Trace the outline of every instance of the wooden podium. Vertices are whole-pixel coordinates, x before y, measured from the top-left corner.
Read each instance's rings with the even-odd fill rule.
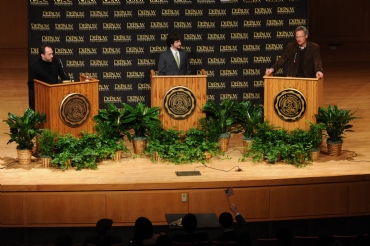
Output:
[[[293,130],[298,128],[303,129],[309,129],[309,125],[306,120],[308,120],[315,124],[316,120],[314,114],[318,114],[318,109],[323,103],[323,78],[308,78],[284,77],[264,76],[264,111],[265,119],[274,125],[289,130]],[[305,100],[305,111],[299,119],[295,120],[287,120],[277,114],[276,106],[280,99],[285,97],[287,99],[281,104],[285,104],[287,110],[291,107],[293,112],[297,107],[297,103],[295,101],[295,93],[303,95],[303,100]],[[292,98],[288,93],[286,97],[284,93],[289,90],[293,92]],[[293,102],[292,107],[288,104]]]
[[[80,136],[80,131],[94,132],[94,122],[93,117],[98,114],[99,105],[98,86],[99,80],[91,78],[89,78],[89,81],[85,81],[86,77],[85,75],[80,75],[80,82],[72,82],[57,84],[50,84],[34,79],[35,103],[35,111],[46,114],[46,123],[41,127],[50,129],[62,134],[70,133],[76,136]]]
[[[197,127],[200,118],[205,117],[205,114],[202,110],[203,106],[206,102],[207,88],[207,76],[205,70],[202,68],[202,75],[155,75],[154,70],[151,70],[151,107],[160,106],[160,115],[159,117],[165,130],[174,127],[178,130],[183,130],[185,131],[193,127]],[[173,113],[172,111],[168,111],[168,105],[174,105],[176,100],[176,90],[179,89],[178,98],[184,109],[187,107],[194,107],[192,113],[188,116],[184,117],[180,114]]]

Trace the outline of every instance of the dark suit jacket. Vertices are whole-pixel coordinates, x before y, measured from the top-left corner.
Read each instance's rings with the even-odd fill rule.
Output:
[[[320,55],[320,46],[315,43],[307,41],[304,64],[303,67],[304,73],[306,78],[316,78],[316,72],[319,71],[323,72],[321,56]],[[297,42],[289,43],[285,51],[276,63],[271,67],[274,68],[275,72],[280,68],[288,61],[288,65],[287,76],[296,77],[298,72],[299,64],[299,47]],[[294,65],[294,58],[296,53],[297,55],[296,60],[296,64]],[[294,66],[294,70],[293,70],[293,66]]]
[[[207,241],[209,240],[208,235],[206,232],[198,232],[196,233],[187,233],[175,235],[172,237],[172,241],[175,242],[198,242]]]
[[[170,48],[168,50],[160,54],[159,58],[158,67],[158,74],[161,75],[188,75],[191,73],[189,59],[187,51],[182,49],[179,50],[180,62],[180,68],[178,68],[177,64]]]
[[[248,225],[243,217],[239,214],[236,218],[238,225],[238,227],[240,228],[231,230],[225,231],[220,235],[214,239],[214,241],[229,242],[236,242],[238,246],[252,246],[250,238]]]

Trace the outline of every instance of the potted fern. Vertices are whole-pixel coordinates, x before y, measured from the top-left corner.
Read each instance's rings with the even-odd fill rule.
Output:
[[[42,132],[37,135],[36,140],[42,163],[43,168],[44,167],[48,167],[50,166],[50,162],[54,154],[55,143],[58,137],[58,133],[55,132],[49,129],[43,129],[40,131]]]
[[[312,147],[310,151],[312,161],[316,161],[318,158],[320,151],[320,147],[322,143],[322,132],[325,128],[325,124],[323,123],[319,123],[315,124],[311,122],[308,121],[309,125],[308,136],[309,140],[311,141]]]
[[[351,128],[354,127],[350,123],[353,119],[357,119],[361,118],[353,115],[356,112],[351,112],[351,110],[340,109],[336,106],[329,105],[327,108],[320,107],[318,114],[315,114],[317,121],[325,124],[325,128],[329,138],[327,139],[328,153],[331,156],[339,156],[341,153],[342,145],[345,132],[352,132]]]
[[[2,121],[7,123],[10,129],[10,133],[8,133],[10,139],[7,144],[14,142],[18,144],[17,147],[18,160],[20,164],[24,164],[26,165],[31,163],[32,151],[34,144],[34,139],[36,135],[40,132],[39,125],[46,122],[46,114],[41,114],[29,108],[25,111],[23,116],[18,116],[12,113],[8,113],[8,119]]]

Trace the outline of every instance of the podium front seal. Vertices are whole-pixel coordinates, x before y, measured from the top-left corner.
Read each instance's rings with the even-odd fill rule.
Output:
[[[293,122],[298,120],[303,117],[304,114],[306,110],[307,104],[306,100],[303,94],[299,91],[295,89],[289,88],[287,88],[277,94],[274,101],[274,105],[275,111],[279,116],[281,118],[285,121]]]
[[[164,98],[164,106],[165,110],[170,117],[176,119],[185,119],[189,117],[194,111],[196,106],[196,99],[193,93],[189,88],[181,86],[177,86],[170,89],[166,94]]]
[[[90,114],[90,104],[88,99],[83,95],[79,93],[74,93],[67,95],[62,101],[60,107],[60,117],[64,124],[68,126],[73,128],[81,126],[88,118]]]

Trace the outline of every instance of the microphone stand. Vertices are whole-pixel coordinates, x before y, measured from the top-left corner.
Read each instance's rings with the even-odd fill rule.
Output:
[[[297,53],[296,51],[294,58],[292,70],[291,75],[291,77],[293,77],[294,67],[295,69],[296,59]]]
[[[59,59],[58,60],[62,68],[63,74],[67,77],[69,77],[66,73],[64,69],[62,61]],[[71,82],[72,82],[71,78],[70,81]]]

